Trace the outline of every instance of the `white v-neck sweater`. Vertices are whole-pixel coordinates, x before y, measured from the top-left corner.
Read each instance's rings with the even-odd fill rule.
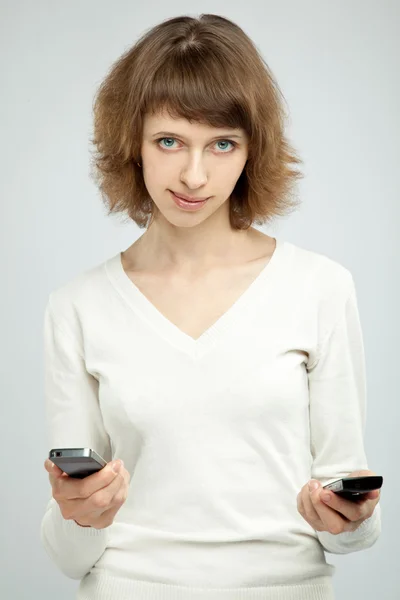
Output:
[[[366,415],[366,382],[363,343],[353,277],[348,269],[330,258],[279,239],[273,256],[255,280],[229,310],[196,341],[180,330],[158,311],[128,277],[123,268],[120,254],[85,272],[51,293],[45,314],[45,389],[50,447],[91,447],[107,460],[122,458],[131,475],[129,497],[111,526],[102,530],[80,527],[73,521],[63,519],[57,503],[51,498],[42,521],[41,539],[50,557],[67,576],[80,580],[78,600],[332,600],[334,566],[326,562],[325,552],[349,553],[373,546],[381,531],[380,505],[356,531],[337,535],[315,531],[297,511],[297,494],[311,477],[325,484],[358,469],[368,469],[363,440]]]

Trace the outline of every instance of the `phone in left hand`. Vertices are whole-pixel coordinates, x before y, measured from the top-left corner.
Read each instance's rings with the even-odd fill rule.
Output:
[[[371,491],[381,488],[383,483],[383,476],[368,475],[370,476],[350,477],[341,478],[323,486],[324,489],[328,489],[348,500],[356,502],[362,498],[362,495]]]
[[[100,455],[90,448],[56,448],[49,451],[49,459],[60,468],[60,469],[71,477],[82,479],[102,469],[107,463]]]

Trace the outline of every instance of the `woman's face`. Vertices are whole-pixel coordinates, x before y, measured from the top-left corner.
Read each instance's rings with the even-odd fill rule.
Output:
[[[216,128],[204,124],[190,123],[185,119],[174,119],[166,114],[145,115],[141,153],[143,174],[146,187],[154,203],[164,218],[173,225],[180,227],[190,227],[199,224],[218,212],[225,211],[229,215],[228,200],[245,165],[248,155],[248,138],[244,129]],[[183,203],[173,197],[172,191],[179,195],[188,196],[196,200],[206,198],[205,202],[197,203]]]

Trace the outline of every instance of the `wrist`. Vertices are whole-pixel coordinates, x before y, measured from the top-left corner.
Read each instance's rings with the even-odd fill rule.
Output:
[[[92,527],[89,525],[83,525],[78,522],[75,520],[73,521],[80,527]]]

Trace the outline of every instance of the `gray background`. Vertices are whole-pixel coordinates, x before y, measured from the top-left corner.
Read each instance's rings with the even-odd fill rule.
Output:
[[[65,600],[73,598],[78,584],[58,572],[40,546],[39,527],[51,489],[43,465],[47,452],[43,391],[42,329],[44,308],[51,290],[131,244],[141,230],[115,217],[107,218],[99,195],[89,176],[89,139],[92,124],[91,109],[94,92],[112,62],[146,29],[164,19],[182,14],[218,13],[235,21],[251,36],[275,74],[291,109],[288,133],[304,159],[306,176],[298,188],[304,201],[299,211],[264,231],[334,258],[351,270],[355,278],[366,349],[368,396],[366,447],[370,468],[386,478],[382,500],[383,533],[373,549],[345,556],[326,555],[338,568],[333,582],[339,599],[357,598],[390,600],[400,597],[398,569],[399,506],[400,488],[396,479],[399,450],[398,344],[399,210],[400,2],[391,1],[342,0],[233,2],[229,0],[146,2],[92,0],[63,2],[2,0],[0,6],[1,132],[0,156],[2,293],[0,313],[3,336],[1,367],[2,476],[1,481],[1,562],[0,597],[9,600]]]

